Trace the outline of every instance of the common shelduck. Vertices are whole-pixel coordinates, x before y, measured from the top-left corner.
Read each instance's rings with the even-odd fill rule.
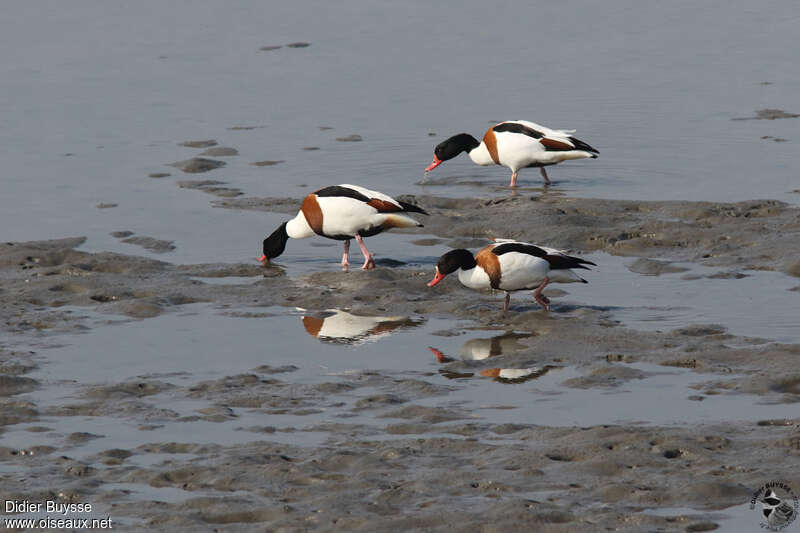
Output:
[[[341,263],[346,269],[349,265],[349,251],[350,239],[355,238],[360,246],[365,259],[362,269],[374,268],[373,256],[367,249],[363,241],[363,237],[369,237],[395,227],[422,227],[422,224],[401,213],[412,212],[427,214],[422,208],[393,198],[385,194],[355,185],[343,184],[324,188],[307,195],[303,201],[301,209],[294,218],[284,223],[263,241],[263,254],[259,260],[266,263],[282,254],[289,238],[305,238],[318,235],[332,239],[344,241],[344,253]]]
[[[429,172],[444,162],[466,151],[474,163],[485,166],[495,164],[506,166],[512,170],[510,186],[515,188],[519,169],[529,167],[539,167],[546,185],[551,184],[544,167],[567,160],[589,158],[597,158],[599,151],[588,144],[572,136],[575,130],[555,130],[529,121],[518,120],[502,122],[491,127],[480,142],[468,133],[461,133],[451,137],[435,146],[433,162],[424,171]]]
[[[451,250],[440,257],[436,266],[435,276],[428,286],[433,287],[449,274],[458,270],[458,278],[463,285],[475,289],[492,289],[506,291],[504,312],[508,311],[511,291],[534,289],[533,295],[535,300],[549,311],[549,299],[540,293],[551,282],[565,283],[574,282],[588,283],[569,269],[576,268],[589,269],[586,265],[597,266],[590,261],[567,255],[560,251],[527,243],[501,239],[497,239],[495,243],[485,247],[473,256],[468,250],[462,249]]]
[[[420,324],[407,317],[401,316],[364,316],[354,315],[344,310],[330,309],[324,316],[302,315],[302,323],[307,333],[322,342],[338,344],[360,344],[377,340],[391,334],[398,329],[414,327]]]

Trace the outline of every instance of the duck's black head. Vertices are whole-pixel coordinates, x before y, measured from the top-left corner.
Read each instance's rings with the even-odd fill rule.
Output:
[[[289,238],[286,228],[287,223],[285,222],[280,226],[270,235],[263,240],[263,255],[259,260],[265,263],[269,263],[270,260],[281,255],[284,252],[286,244]]]
[[[465,151],[469,152],[480,145],[480,142],[475,139],[472,135],[465,133],[460,133],[443,141],[436,146],[434,152],[434,159],[431,165],[426,168],[426,172],[432,170],[443,162],[453,158]]]
[[[428,287],[432,287],[439,283],[445,276],[454,272],[459,269],[468,270],[476,266],[476,262],[471,252],[464,249],[454,249],[442,255],[437,262],[435,276],[432,281],[428,283]]]

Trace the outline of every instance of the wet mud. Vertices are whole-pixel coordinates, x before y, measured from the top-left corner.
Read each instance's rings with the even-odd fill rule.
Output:
[[[800,117],[800,114],[792,113],[780,109],[770,108],[764,108],[766,109],[757,110],[754,117],[738,117],[730,119],[736,121],[749,120],[771,120],[791,118],[796,118]]]
[[[216,196],[224,198],[236,197],[242,195],[243,193],[240,189],[232,187],[224,187],[227,183],[227,182],[216,180],[182,180],[177,182],[177,184],[180,188],[198,190]]]
[[[193,159],[178,161],[169,165],[179,169],[186,173],[204,173],[216,169],[225,165],[225,162],[221,161],[198,157],[191,158]]]
[[[363,140],[361,136],[362,135],[355,134],[351,134],[351,135],[340,137],[338,137],[334,140],[341,142],[359,142]]]
[[[250,163],[251,165],[256,166],[262,167],[265,166],[274,166],[279,164],[285,162],[284,160],[262,160],[264,161],[259,161]]]
[[[199,154],[200,156],[217,157],[229,157],[238,155],[240,153],[235,148],[229,147],[213,147],[205,150]]]
[[[726,508],[748,503],[754,489],[777,478],[799,488],[800,420],[779,410],[800,400],[799,345],[737,336],[711,321],[664,331],[640,331],[621,325],[610,307],[580,305],[580,296],[545,290],[554,300],[550,314],[523,298],[504,316],[500,297],[447,282],[429,290],[432,267],[383,262],[374,271],[292,273],[292,265],[226,264],[178,265],[133,255],[81,252],[82,237],[0,245],[0,330],[6,340],[0,346],[0,435],[14,434],[13,443],[0,446],[0,467],[5,472],[27,472],[24,486],[4,473],[0,487],[4,499],[91,501],[136,529],[160,531],[464,531],[537,530],[703,531],[723,526]],[[737,203],[633,202],[518,194],[503,198],[404,197],[429,211],[418,246],[479,246],[492,237],[524,239],[578,252],[599,251],[638,258],[629,270],[653,277],[681,273],[685,262],[717,267],[734,285],[743,271],[773,270],[800,277],[800,210],[776,201],[758,200]],[[380,346],[387,336],[416,328],[436,317],[459,325],[434,332],[421,370],[358,370],[301,379],[302,366],[266,364],[197,380],[183,374],[154,374],[72,383],[67,396],[52,402],[44,392],[67,384],[46,381],[38,374],[61,337],[105,326],[77,308],[111,323],[156,320],[202,302],[223,316],[270,320],[283,310],[304,310],[297,326],[320,343]],[[734,411],[703,422],[691,416],[684,423],[614,422],[613,412],[590,424],[540,423],[537,414],[515,418],[516,406],[481,405],[451,400],[468,384],[492,384],[499,387],[557,386],[561,394],[617,394],[676,372],[688,382],[682,399],[700,407],[716,400],[754,396],[770,416],[742,420]],[[297,210],[297,198],[242,198],[215,200],[216,207],[282,212]],[[136,439],[105,444],[113,436],[90,421],[113,420],[134,432]],[[228,440],[215,440],[182,428],[219,427]],[[437,341],[469,336],[459,350],[444,350]],[[143,247],[146,239],[121,230],[115,236]],[[658,514],[654,509],[693,509],[692,513]],[[602,283],[602,269],[590,282]],[[546,400],[535,409],[549,411]]]
[[[210,139],[209,140],[185,141],[179,144],[179,146],[194,148],[207,148],[215,146],[218,144],[216,140]]]

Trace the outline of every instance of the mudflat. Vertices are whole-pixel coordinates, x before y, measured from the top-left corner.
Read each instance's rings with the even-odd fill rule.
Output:
[[[0,469],[3,500],[89,502],[131,529],[161,531],[387,531],[616,530],[705,531],[725,527],[726,509],[748,504],[755,488],[777,479],[800,489],[796,465],[800,449],[800,421],[791,409],[800,397],[799,345],[736,335],[713,319],[666,330],[637,330],[616,320],[614,306],[582,306],[579,290],[551,288],[552,312],[543,312],[527,294],[513,297],[511,312],[502,315],[500,295],[470,291],[452,280],[429,290],[432,265],[404,264],[403,257],[383,258],[374,271],[323,271],[294,276],[291,265],[219,264],[177,265],[145,257],[80,251],[81,237],[0,244],[0,327],[6,340],[0,347]],[[762,271],[776,271],[800,279],[800,209],[770,199],[735,203],[622,201],[570,198],[552,194],[510,195],[506,198],[403,197],[428,210],[419,249],[483,246],[493,237],[517,238],[582,253],[596,252],[633,257],[631,276],[680,275],[680,262],[715,268],[731,287]],[[305,362],[275,363],[294,341],[264,347],[263,363],[241,370],[125,373],[124,367],[99,379],[62,380],[46,373],[64,338],[132,323],[143,327],[202,306],[211,326],[224,319],[271,323],[288,313],[303,313],[301,335],[332,343],[372,342],[367,347],[379,355],[386,337],[441,322],[452,326],[426,332],[419,342],[433,349],[407,353],[398,367],[330,372]],[[214,200],[221,208],[292,212],[296,199],[243,197]],[[324,326],[336,312],[355,325],[360,317],[378,317],[367,330],[338,337]],[[605,397],[653,406],[627,422],[603,408]],[[437,350],[437,341],[470,332],[490,336],[465,342],[460,353]],[[136,358],[136,349],[110,337],[104,357]],[[238,346],[232,341],[229,349],[203,354],[223,367]],[[567,413],[590,413],[586,423],[559,422],[557,408]],[[495,391],[478,402],[464,401],[474,391]],[[601,262],[589,282],[604,283]],[[742,313],[770,313],[741,302]],[[686,414],[663,415],[675,406]]]

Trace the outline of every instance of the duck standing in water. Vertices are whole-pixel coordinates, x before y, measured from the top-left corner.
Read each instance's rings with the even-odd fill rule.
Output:
[[[599,151],[588,144],[572,136],[575,130],[556,130],[528,121],[519,120],[502,122],[491,127],[480,142],[468,133],[461,133],[451,137],[435,146],[433,162],[424,170],[429,172],[444,162],[466,151],[473,162],[483,166],[495,164],[509,167],[512,172],[510,187],[515,187],[520,169],[528,167],[539,167],[546,185],[552,184],[544,167],[568,160],[598,157]]]

